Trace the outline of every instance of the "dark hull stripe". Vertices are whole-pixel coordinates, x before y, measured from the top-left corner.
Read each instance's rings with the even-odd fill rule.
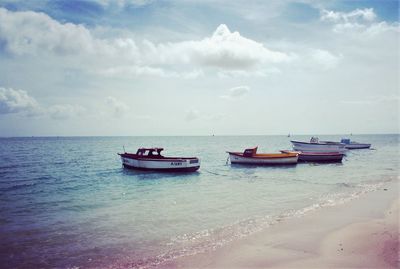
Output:
[[[201,167],[199,166],[192,167],[174,168],[148,168],[136,167],[124,164],[123,165],[125,168],[138,170],[149,171],[168,172],[192,172],[196,171]]]
[[[298,160],[301,162],[341,162],[342,160],[342,156],[338,158],[339,157],[326,158],[328,157],[322,157],[322,158],[318,156],[312,157],[314,156],[302,156],[300,155]]]
[[[371,147],[369,146],[357,147],[347,146],[346,145],[346,149],[352,150],[355,149],[367,149]]]

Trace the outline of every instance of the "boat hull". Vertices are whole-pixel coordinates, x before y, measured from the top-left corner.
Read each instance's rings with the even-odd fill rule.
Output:
[[[229,153],[229,156],[231,164],[242,164],[263,165],[290,165],[297,164],[298,160],[298,156],[278,157],[270,157],[272,158],[264,157],[246,157],[233,153]]]
[[[371,144],[354,143],[353,143],[349,144],[346,144],[346,149],[367,149],[371,147]]]
[[[299,162],[341,162],[343,158],[344,154],[340,153],[331,153],[333,154],[325,153],[300,153],[299,156]]]
[[[162,158],[158,159],[140,158],[135,158],[129,157],[121,153],[121,159],[123,166],[130,169],[147,170],[167,172],[192,172],[197,171],[200,167],[200,160],[196,158]]]
[[[125,164],[123,164],[124,168],[136,170],[149,171],[168,172],[193,172],[197,171],[200,167],[200,166],[191,167],[179,168],[149,168],[137,167]]]
[[[346,150],[345,144],[339,143],[311,143],[295,141],[291,141],[293,145],[293,149],[296,151],[307,152],[334,152],[345,153],[347,149]]]

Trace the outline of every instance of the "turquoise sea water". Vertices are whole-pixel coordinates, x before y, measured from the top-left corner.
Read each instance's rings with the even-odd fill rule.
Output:
[[[271,152],[291,148],[290,139],[308,140],[309,136],[227,136],[203,137],[74,137],[30,138],[0,138],[0,264],[9,268],[110,268],[128,267],[137,268],[155,266],[167,260],[216,248],[232,241],[263,229],[283,218],[297,217],[324,206],[331,206],[356,198],[366,192],[377,190],[386,182],[398,180],[399,170],[399,135],[360,135],[351,137],[355,141],[372,143],[373,150],[362,150],[350,151],[341,164],[317,164],[307,163],[283,167],[263,167],[233,166],[226,163],[227,150],[240,151],[247,147],[259,145],[259,152]],[[196,156],[202,159],[199,172],[186,174],[175,173],[171,174],[137,171],[123,169],[117,152],[121,152],[123,144],[128,152],[143,146],[157,146],[165,148],[165,155]],[[320,136],[321,140],[339,141],[343,136]]]

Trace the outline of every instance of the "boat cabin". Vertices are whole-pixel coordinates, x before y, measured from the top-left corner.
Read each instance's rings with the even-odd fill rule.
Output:
[[[341,139],[340,143],[346,144],[350,144],[350,142],[351,144],[350,139]]]
[[[161,151],[165,150],[162,148],[139,148],[136,153],[137,156],[142,157],[160,158],[164,158],[165,157],[161,155]]]
[[[256,155],[257,149],[259,147],[254,147],[256,148],[252,148],[246,149],[244,150],[243,155],[245,157],[251,157],[255,155]]]

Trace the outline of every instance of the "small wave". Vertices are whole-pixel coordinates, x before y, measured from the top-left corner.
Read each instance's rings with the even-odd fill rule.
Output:
[[[173,238],[164,245],[173,248],[173,249],[155,257],[131,263],[132,268],[152,268],[164,263],[181,257],[194,255],[208,251],[217,249],[233,241],[258,232],[287,219],[302,217],[311,212],[327,207],[332,207],[338,205],[344,204],[358,198],[364,194],[378,190],[387,182],[393,181],[393,178],[382,180],[375,182],[352,184],[343,182],[335,184],[348,190],[352,188],[352,192],[342,192],[323,195],[317,199],[317,202],[299,209],[286,211],[281,214],[272,216],[260,216],[239,221],[232,224],[214,229],[209,229],[193,233],[180,235]]]
[[[0,169],[12,169],[20,167],[22,167],[22,165],[18,164],[10,164],[8,165],[2,165],[1,164]]]
[[[338,183],[335,183],[335,185],[339,187],[352,188],[356,187],[357,186],[350,183],[342,182]]]
[[[32,183],[16,184],[8,187],[0,188],[1,191],[10,191],[22,189],[27,188],[31,188],[37,185],[37,183],[35,182],[30,182]]]

